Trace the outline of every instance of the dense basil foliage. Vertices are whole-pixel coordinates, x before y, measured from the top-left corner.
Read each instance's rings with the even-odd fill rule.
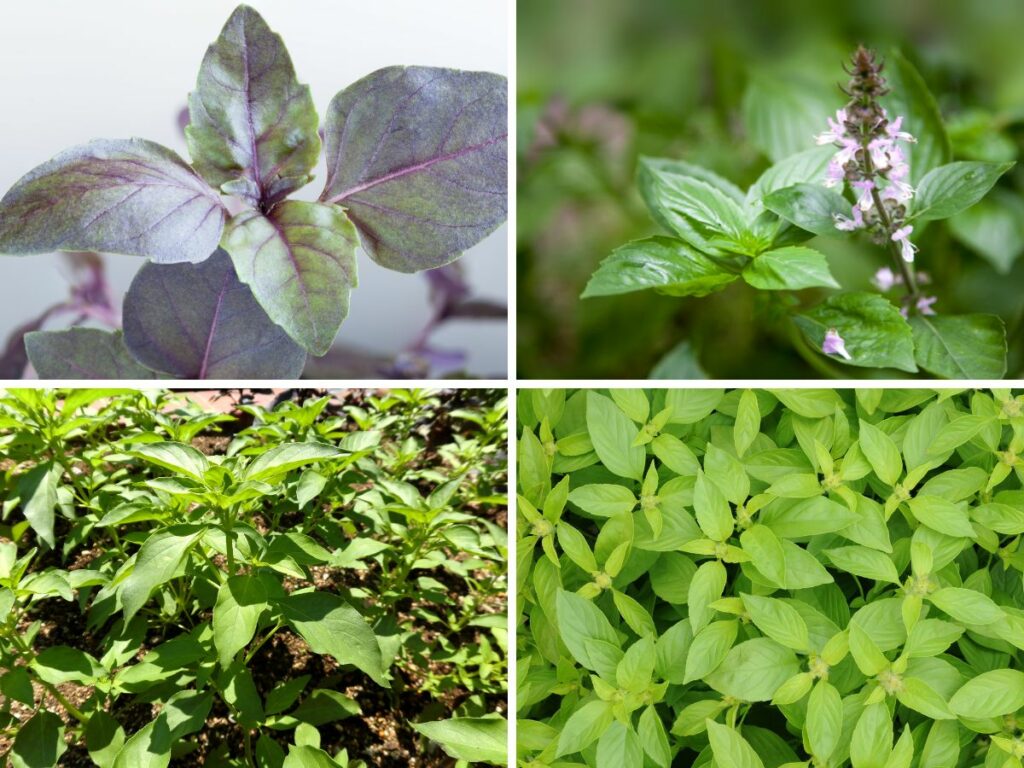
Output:
[[[275,407],[237,402],[230,408],[208,410],[178,394],[154,391],[12,389],[0,397],[0,760],[21,768],[49,768],[59,763],[110,768],[167,768],[173,757],[191,764],[268,768],[323,766],[361,768],[412,759],[427,767],[448,764],[446,754],[476,763],[505,764],[506,718],[506,407],[502,393],[405,391],[283,398]]]
[[[1019,547],[1024,528],[1024,396],[1008,390],[617,390],[526,390],[518,399],[518,752],[523,765],[565,768],[630,768],[715,765],[719,768],[1008,768],[1021,765],[1019,710],[1024,707],[1024,564]]]
[[[58,332],[38,332],[27,348],[32,364],[51,378],[122,379],[124,349],[149,371],[180,378],[294,378],[302,369],[306,353],[326,355],[348,313],[350,291],[357,286],[356,249],[360,244],[382,266],[407,273],[448,265],[505,221],[507,204],[507,84],[501,75],[426,67],[388,67],[364,77],[332,99],[323,127],[330,175],[318,203],[286,199],[308,183],[321,151],[320,122],[308,87],[299,82],[284,42],[251,7],[239,5],[205,55],[189,105],[188,144],[192,165],[158,144],[141,140],[100,140],[66,151],[26,175],[0,200],[0,254],[25,255],[57,251],[99,251],[147,257],[161,267],[145,266],[125,298],[124,339],[111,333],[79,336],[76,356],[91,362],[83,367],[65,353]],[[194,266],[207,260],[219,261],[207,270]]]

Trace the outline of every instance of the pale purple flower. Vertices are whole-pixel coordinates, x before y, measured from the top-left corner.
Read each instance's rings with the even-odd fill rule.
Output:
[[[845,179],[845,167],[833,158],[830,162],[827,168],[824,186],[830,188],[840,185]]]
[[[892,154],[895,147],[892,140],[887,138],[878,138],[869,142],[868,147],[869,154],[874,168],[879,171],[887,169],[890,166]]]
[[[859,194],[857,205],[862,211],[866,211],[870,210],[873,204],[872,192],[875,188],[875,183],[871,179],[852,181],[851,185]]]
[[[902,276],[898,275],[889,267],[882,267],[877,271],[872,279],[872,283],[882,292],[887,292],[897,285],[902,283]]]
[[[922,315],[934,315],[937,313],[932,309],[932,305],[937,301],[937,297],[920,296],[917,301],[916,304],[917,311]]]
[[[913,226],[907,225],[894,232],[891,237],[892,241],[899,243],[901,250],[901,255],[904,261],[910,263],[914,262],[914,255],[918,248],[910,242],[909,237],[913,230]]]
[[[834,214],[833,217],[835,228],[842,231],[853,231],[862,228],[864,225],[863,215],[859,207],[854,206],[852,210],[852,219],[840,214]]]
[[[852,160],[860,148],[860,144],[857,140],[850,138],[845,138],[840,141],[840,149],[834,156],[834,161],[844,166]]]
[[[838,332],[836,328],[829,328],[825,334],[822,347],[822,351],[828,355],[837,355],[847,360],[852,360],[851,356],[847,351],[845,347],[845,342]]]
[[[830,129],[816,136],[816,144],[823,145],[842,142],[846,135],[845,123],[847,118],[845,109],[839,109],[836,113],[836,119],[826,118]]]
[[[892,180],[886,188],[882,191],[881,196],[883,200],[894,200],[900,203],[906,203],[913,197],[914,191],[912,186],[902,181]]]
[[[886,134],[894,140],[902,140],[911,143],[916,143],[917,139],[909,133],[901,130],[903,120],[903,116],[898,116],[886,126]]]

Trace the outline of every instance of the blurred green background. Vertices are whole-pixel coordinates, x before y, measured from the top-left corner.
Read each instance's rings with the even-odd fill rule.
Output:
[[[652,374],[724,378],[817,378],[784,339],[776,339],[757,293],[738,282],[725,291],[702,299],[672,299],[648,291],[614,298],[578,299],[592,271],[617,245],[658,232],[633,184],[637,157],[642,154],[675,158],[706,166],[745,188],[772,162],[766,143],[744,118],[753,99],[777,106],[800,149],[810,148],[826,117],[846,100],[836,86],[847,79],[841,67],[859,42],[884,54],[897,46],[915,63],[939,102],[958,159],[989,160],[1018,159],[1024,128],[1024,2],[1013,0],[974,2],[845,2],[694,0],[518,0],[518,374],[526,378],[643,378]],[[919,268],[931,274],[940,312],[996,312],[1005,320],[1010,341],[1009,376],[1019,377],[1023,363],[1021,306],[1024,275],[1024,169],[1015,167],[981,205],[944,226],[931,226],[920,242]],[[833,273],[846,290],[870,290],[869,277],[886,262],[884,253],[866,240],[815,239],[814,245],[827,254]],[[801,300],[813,305],[825,296],[812,290],[801,293]],[[848,366],[849,378],[883,374]]]

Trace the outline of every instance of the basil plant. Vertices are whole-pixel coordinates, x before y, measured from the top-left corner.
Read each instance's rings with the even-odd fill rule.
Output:
[[[252,7],[237,7],[204,57],[190,102],[186,134],[191,164],[163,146],[143,139],[98,140],[67,150],[22,177],[0,202],[0,254],[20,256],[59,251],[94,251],[133,255],[148,259],[131,284],[124,303],[123,333],[84,329],[27,334],[26,347],[30,362],[46,378],[295,378],[302,372],[307,355],[326,355],[347,315],[351,290],[357,286],[357,246],[387,269],[410,273],[444,266],[496,229],[507,217],[507,83],[501,75],[430,67],[387,67],[341,90],[328,105],[322,129],[309,87],[298,81],[286,46]],[[308,183],[323,148],[327,166],[325,186],[316,203],[289,198]]]
[[[615,250],[596,270],[582,296],[597,297],[650,289],[673,297],[704,297],[741,281],[761,293],[765,326],[825,378],[928,375],[952,379],[994,379],[1006,375],[1007,336],[1002,317],[984,312],[961,313],[949,305],[949,286],[940,284],[939,260],[923,235],[930,224],[964,213],[982,200],[1014,162],[952,161],[951,143],[935,100],[912,63],[896,52],[885,70],[879,56],[861,47],[846,68],[851,80],[841,89],[848,101],[832,118],[821,114],[821,134],[790,137],[774,163],[746,191],[704,167],[673,159],[641,158],[638,176],[640,192],[653,217],[668,233],[632,242]],[[867,238],[886,252],[889,263],[876,271],[869,290],[846,290],[832,273],[825,249],[805,243],[814,236]],[[749,120],[751,132],[783,132],[766,109],[759,113],[752,102],[748,110],[760,119]],[[828,291],[825,300],[812,304],[817,294]]]

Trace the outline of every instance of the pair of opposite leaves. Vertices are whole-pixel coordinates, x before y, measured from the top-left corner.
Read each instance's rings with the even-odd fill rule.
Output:
[[[350,289],[357,284],[355,250],[359,241],[378,264],[408,273],[448,264],[499,226],[507,218],[507,79],[495,74],[420,67],[393,67],[379,70],[340,92],[330,103],[324,129],[328,180],[318,203],[285,199],[308,182],[320,152],[319,120],[308,87],[299,83],[284,43],[252,8],[239,6],[207,52],[189,106],[191,122],[186,132],[192,167],[170,150],[147,140],[99,140],[66,151],[27,174],[0,200],[0,254],[23,255],[63,250],[91,250],[149,257],[126,296],[124,330],[129,357],[114,335],[98,353],[116,370],[140,376],[149,368],[182,377],[298,376],[308,353],[325,355],[347,313]],[[57,361],[79,343],[105,343],[82,329],[75,335],[30,334],[29,357]],[[247,209],[232,218],[219,193],[241,197]]]

